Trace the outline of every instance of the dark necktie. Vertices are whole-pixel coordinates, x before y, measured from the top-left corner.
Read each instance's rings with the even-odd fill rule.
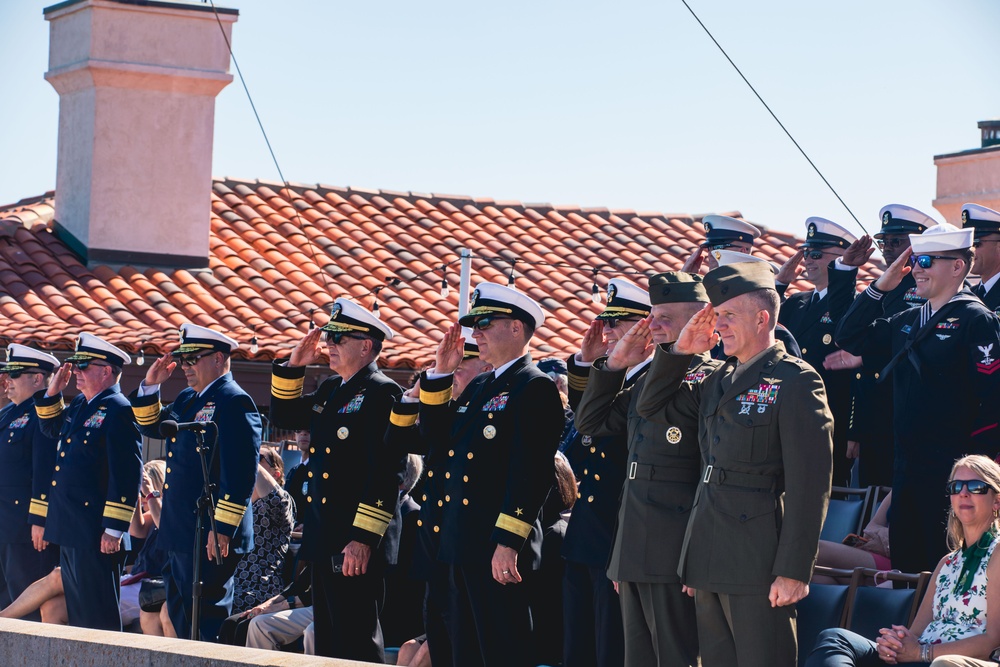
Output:
[[[985,285],[981,283],[972,289],[973,293],[981,299],[985,299],[987,292]]]
[[[820,302],[821,298],[818,292],[814,291],[810,302],[810,307],[814,306]]]

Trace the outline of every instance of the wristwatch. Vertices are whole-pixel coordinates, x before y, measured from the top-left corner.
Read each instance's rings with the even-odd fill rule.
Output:
[[[160,498],[162,493],[158,490],[153,490],[155,491],[150,492],[145,498],[147,501],[152,498]]]
[[[290,609],[294,608],[294,607],[296,600],[296,596],[292,595],[290,595],[285,598],[289,608]]]

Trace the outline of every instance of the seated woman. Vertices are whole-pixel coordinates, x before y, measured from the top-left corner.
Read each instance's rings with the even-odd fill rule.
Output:
[[[120,594],[120,609],[123,625],[128,627],[138,618],[145,633],[155,634],[157,614],[140,611],[138,600],[142,578],[158,577],[164,560],[163,554],[156,548],[155,533],[159,520],[160,501],[159,494],[163,487],[165,472],[165,462],[158,460],[144,464],[141,490],[129,530],[130,536],[146,540],[132,569],[137,575],[143,573],[142,577],[129,575],[123,576]],[[68,622],[61,570],[57,566],[51,573],[30,585],[14,602],[0,612],[0,618],[21,618],[36,610],[40,611],[43,623],[64,624]]]
[[[233,615],[224,621],[219,636],[219,643],[245,645],[247,626],[250,619],[242,613],[280,594],[285,587],[282,573],[290,542],[294,519],[293,500],[283,487],[283,461],[276,448],[261,448],[257,477],[252,496],[252,503],[254,534],[254,549],[239,561],[234,576],[234,588]]]
[[[987,623],[987,612],[992,607],[1000,615],[1000,586],[987,586],[988,579],[1000,580],[1000,557],[995,562],[992,557],[1000,530],[1000,466],[987,457],[975,455],[961,458],[954,464],[946,490],[952,500],[948,518],[947,542],[953,551],[942,559],[936,568],[911,628],[896,626],[882,628],[874,641],[843,629],[829,629],[820,634],[815,648],[806,661],[806,667],[859,666],[906,663],[929,664],[937,656],[952,654],[984,659],[1000,644],[1000,623]]]
[[[843,543],[824,540],[820,540],[817,561],[817,566],[851,570],[857,567],[869,568],[879,570],[890,570],[888,531],[888,513],[892,496],[891,491],[885,498],[871,520],[862,531],[862,536],[850,535]],[[812,583],[823,584],[847,583],[825,575],[814,574]]]

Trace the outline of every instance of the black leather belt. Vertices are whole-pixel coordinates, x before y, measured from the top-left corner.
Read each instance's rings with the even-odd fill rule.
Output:
[[[644,464],[634,461],[629,464],[629,470],[628,479],[634,479],[638,478],[651,480],[696,483],[699,471],[695,468],[682,468],[674,466],[655,466],[648,464]]]
[[[706,484],[729,485],[755,489],[770,490],[776,489],[780,476],[750,474],[724,470],[709,464],[705,470],[702,480]]]

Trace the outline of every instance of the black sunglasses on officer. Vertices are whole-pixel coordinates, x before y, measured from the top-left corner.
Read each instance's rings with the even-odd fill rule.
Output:
[[[356,335],[352,335],[347,332],[337,331],[338,332],[328,331],[324,331],[321,337],[324,342],[335,345],[340,345],[344,339],[357,340],[363,340],[367,337]]]

